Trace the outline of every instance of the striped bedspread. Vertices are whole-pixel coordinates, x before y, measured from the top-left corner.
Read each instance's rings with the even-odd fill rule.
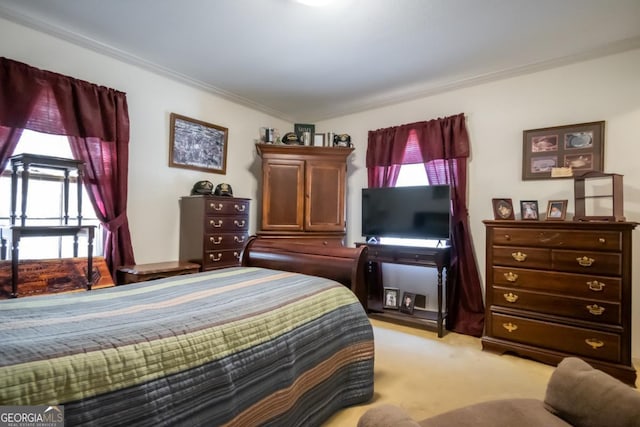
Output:
[[[87,292],[22,298],[0,302],[0,405],[64,404],[66,425],[150,425],[310,426],[319,425],[340,408],[369,400],[373,393],[373,332],[363,309],[353,294],[341,284],[322,278],[280,271],[249,267],[239,267]]]

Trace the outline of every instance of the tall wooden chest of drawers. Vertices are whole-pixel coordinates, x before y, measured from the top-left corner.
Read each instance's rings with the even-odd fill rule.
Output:
[[[631,312],[632,232],[637,224],[626,222],[514,221],[484,221],[486,228],[486,304],[485,331],[482,341],[483,349],[498,352],[510,352],[554,365],[567,356],[576,356],[629,384],[635,384],[636,373],[631,360]]]
[[[180,243],[179,260],[200,263],[202,271],[240,265],[240,258],[241,252],[248,238],[250,199],[221,196],[188,196],[180,198]]]

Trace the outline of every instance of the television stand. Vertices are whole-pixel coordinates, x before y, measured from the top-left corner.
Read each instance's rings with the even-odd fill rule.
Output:
[[[449,280],[448,273],[450,266],[450,246],[429,247],[392,245],[372,243],[356,243],[356,247],[368,246],[367,265],[367,304],[365,308],[370,317],[393,322],[436,330],[440,338],[444,333],[444,325],[449,309],[450,293],[448,287]],[[383,308],[384,287],[380,263],[386,263],[435,268],[437,269],[437,311],[414,310],[413,314],[408,314],[392,309]],[[446,294],[446,303],[443,304],[443,294]]]

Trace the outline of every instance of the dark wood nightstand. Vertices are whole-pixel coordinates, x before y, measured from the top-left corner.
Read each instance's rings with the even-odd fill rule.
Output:
[[[124,266],[119,267],[117,271],[117,285],[142,282],[157,279],[187,274],[196,273],[200,271],[200,265],[195,263],[175,261]]]

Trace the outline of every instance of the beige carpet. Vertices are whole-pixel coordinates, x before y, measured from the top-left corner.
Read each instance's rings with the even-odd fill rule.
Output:
[[[374,398],[366,404],[343,409],[325,423],[323,427],[339,427],[356,426],[359,417],[370,407],[383,403],[394,403],[404,408],[417,420],[466,405],[488,400],[515,397],[543,399],[546,386],[554,367],[516,356],[500,355],[482,351],[480,339],[449,332],[442,338],[438,338],[435,332],[397,325],[372,319],[375,337],[375,375]]]

